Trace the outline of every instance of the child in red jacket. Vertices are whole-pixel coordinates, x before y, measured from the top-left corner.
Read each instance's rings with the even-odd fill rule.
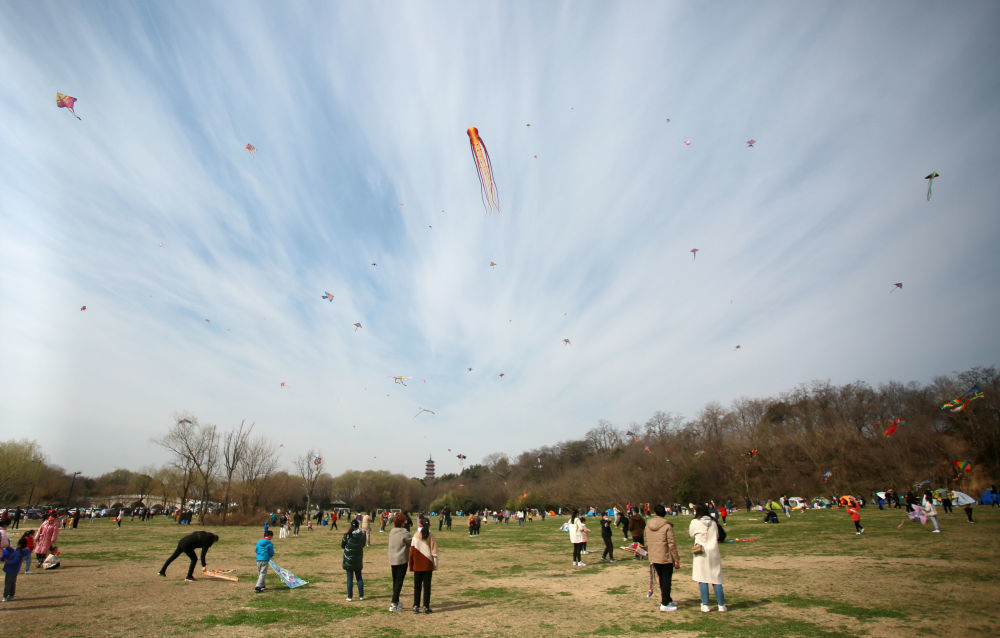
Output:
[[[856,503],[852,503],[848,508],[848,512],[851,516],[851,518],[854,523],[856,530],[856,535],[864,534],[864,529],[860,522],[860,516],[858,510],[858,506]]]

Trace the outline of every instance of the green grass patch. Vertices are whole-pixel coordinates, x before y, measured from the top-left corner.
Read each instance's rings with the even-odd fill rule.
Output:
[[[516,590],[507,588],[495,587],[488,587],[486,588],[470,588],[462,591],[458,595],[484,600],[493,600],[514,598],[520,595]]]
[[[624,595],[629,593],[633,588],[627,585],[622,585],[617,587],[608,588],[604,590],[606,594],[613,595]]]
[[[901,612],[890,609],[864,607],[836,601],[803,598],[787,595],[773,597],[773,601],[797,608],[811,608],[816,607],[823,608],[829,613],[848,616],[860,621],[865,621],[877,618],[903,618],[907,616]]]

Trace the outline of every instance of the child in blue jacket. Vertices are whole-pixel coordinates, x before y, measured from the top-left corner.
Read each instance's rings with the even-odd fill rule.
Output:
[[[2,556],[4,576],[4,586],[2,602],[6,602],[13,601],[15,597],[16,583],[17,578],[22,563],[26,557],[30,559],[30,550],[27,549],[27,542],[25,538],[21,538],[18,542],[16,548],[6,547],[3,550]]]
[[[264,537],[257,542],[255,549],[258,574],[258,578],[257,583],[254,589],[255,593],[261,593],[266,589],[265,584],[266,576],[269,562],[274,555],[274,547],[271,540],[274,531],[268,530],[264,532]]]

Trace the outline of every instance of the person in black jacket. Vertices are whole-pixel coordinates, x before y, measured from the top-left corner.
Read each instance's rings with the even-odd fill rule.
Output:
[[[159,576],[166,576],[165,572],[170,563],[178,557],[181,553],[185,553],[191,560],[187,576],[185,580],[189,582],[195,582],[193,571],[197,563],[198,559],[194,550],[200,548],[201,550],[201,561],[203,568],[207,567],[205,558],[208,548],[218,541],[219,537],[215,534],[204,531],[198,531],[182,538],[179,542],[173,554],[166,561],[161,569],[158,573]]]
[[[602,561],[609,560],[611,562],[615,562],[613,555],[612,532],[613,534],[612,523],[606,512],[602,517],[600,525],[601,525],[601,535],[604,542],[605,548],[601,558]]]

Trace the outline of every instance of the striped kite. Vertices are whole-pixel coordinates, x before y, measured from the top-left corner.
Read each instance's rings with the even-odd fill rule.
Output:
[[[978,385],[973,385],[968,391],[959,397],[943,404],[940,408],[942,410],[948,410],[956,413],[961,411],[972,401],[976,399],[983,398],[984,394],[980,389]]]
[[[484,205],[488,215],[493,211],[500,212],[499,200],[490,160],[486,147],[478,132],[477,128],[473,126],[466,129],[470,140],[470,145],[481,186],[481,193]]]
[[[245,149],[251,156],[252,157],[256,155],[257,149],[253,144],[249,143],[246,144]]]

